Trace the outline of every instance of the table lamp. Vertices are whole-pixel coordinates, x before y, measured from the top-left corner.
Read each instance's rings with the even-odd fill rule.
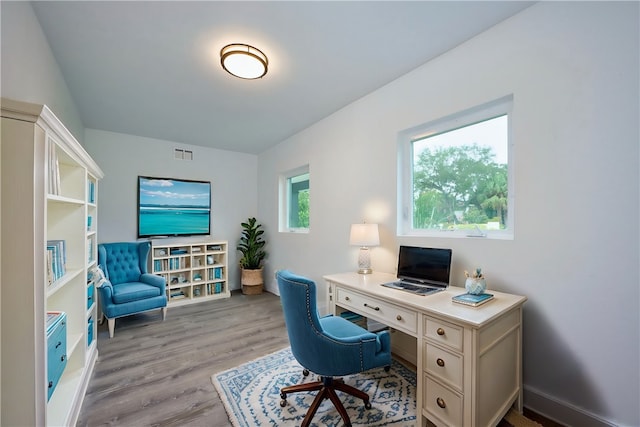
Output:
[[[379,245],[379,239],[378,224],[373,224],[364,223],[360,224],[354,224],[351,226],[350,237],[350,245],[359,246],[360,248],[358,259],[358,273],[363,274],[370,274],[372,273],[369,247]]]

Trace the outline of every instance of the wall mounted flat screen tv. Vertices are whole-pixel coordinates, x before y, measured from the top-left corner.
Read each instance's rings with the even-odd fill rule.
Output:
[[[138,238],[151,237],[206,235],[210,235],[211,211],[211,183],[206,181],[139,176],[138,181],[137,214]]]

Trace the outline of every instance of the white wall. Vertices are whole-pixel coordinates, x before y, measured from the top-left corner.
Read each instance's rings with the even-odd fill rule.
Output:
[[[98,184],[98,242],[133,241],[137,240],[137,175],[178,178],[210,181],[212,185],[212,205],[211,238],[229,241],[228,265],[230,289],[239,289],[238,253],[235,248],[241,232],[240,222],[251,216],[255,216],[257,211],[257,156],[128,135],[91,129],[86,129],[86,149],[100,166],[106,176]],[[194,161],[178,160],[174,158],[174,148],[193,150]],[[203,241],[207,236],[195,236],[186,240]],[[163,239],[160,243],[171,242],[176,239]]]
[[[454,252],[452,283],[462,285],[464,269],[482,266],[491,288],[528,296],[524,318],[524,363],[525,405],[571,425],[640,425],[639,358],[639,173],[638,125],[639,107],[639,10],[637,2],[542,2],[338,112],[259,156],[259,219],[265,223],[270,254],[267,265],[268,289],[277,291],[272,271],[286,267],[320,282],[323,274],[355,270],[358,249],[348,246],[349,225],[363,219],[381,224],[381,246],[372,249],[373,269],[394,273],[398,244],[450,247]],[[515,183],[515,237],[514,241],[471,239],[402,238],[395,235],[396,214],[397,136],[400,131],[510,94],[514,95],[513,123]],[[310,234],[277,233],[277,174],[307,163],[311,166]]]
[[[1,23],[0,43],[1,61],[1,96],[27,102],[47,105],[65,125],[79,142],[83,144],[84,136],[84,126],[78,111],[72,99],[65,81],[37,19],[29,2],[13,2],[1,1],[0,5]]]

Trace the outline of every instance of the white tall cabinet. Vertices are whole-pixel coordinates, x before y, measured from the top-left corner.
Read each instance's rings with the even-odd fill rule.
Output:
[[[95,266],[97,249],[97,181],[103,177],[102,171],[64,126],[46,106],[25,103],[3,98],[0,147],[1,185],[0,310],[1,344],[0,348],[1,410],[0,425],[60,426],[75,425],[90,376],[97,358],[96,333],[97,307],[91,283],[87,280],[89,270]],[[61,311],[66,313],[66,365],[52,394],[48,400],[46,312]],[[47,251],[48,241],[64,241],[64,257],[65,269],[54,277],[49,272]]]

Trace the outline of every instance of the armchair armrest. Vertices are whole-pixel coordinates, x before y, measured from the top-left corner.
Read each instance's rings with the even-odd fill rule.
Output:
[[[113,304],[113,289],[112,285],[110,281],[105,279],[97,288],[100,294],[100,301],[104,303]]]
[[[153,274],[145,273],[140,276],[140,282],[154,286],[159,288],[161,292],[165,292],[166,282],[164,278],[160,276]]]

